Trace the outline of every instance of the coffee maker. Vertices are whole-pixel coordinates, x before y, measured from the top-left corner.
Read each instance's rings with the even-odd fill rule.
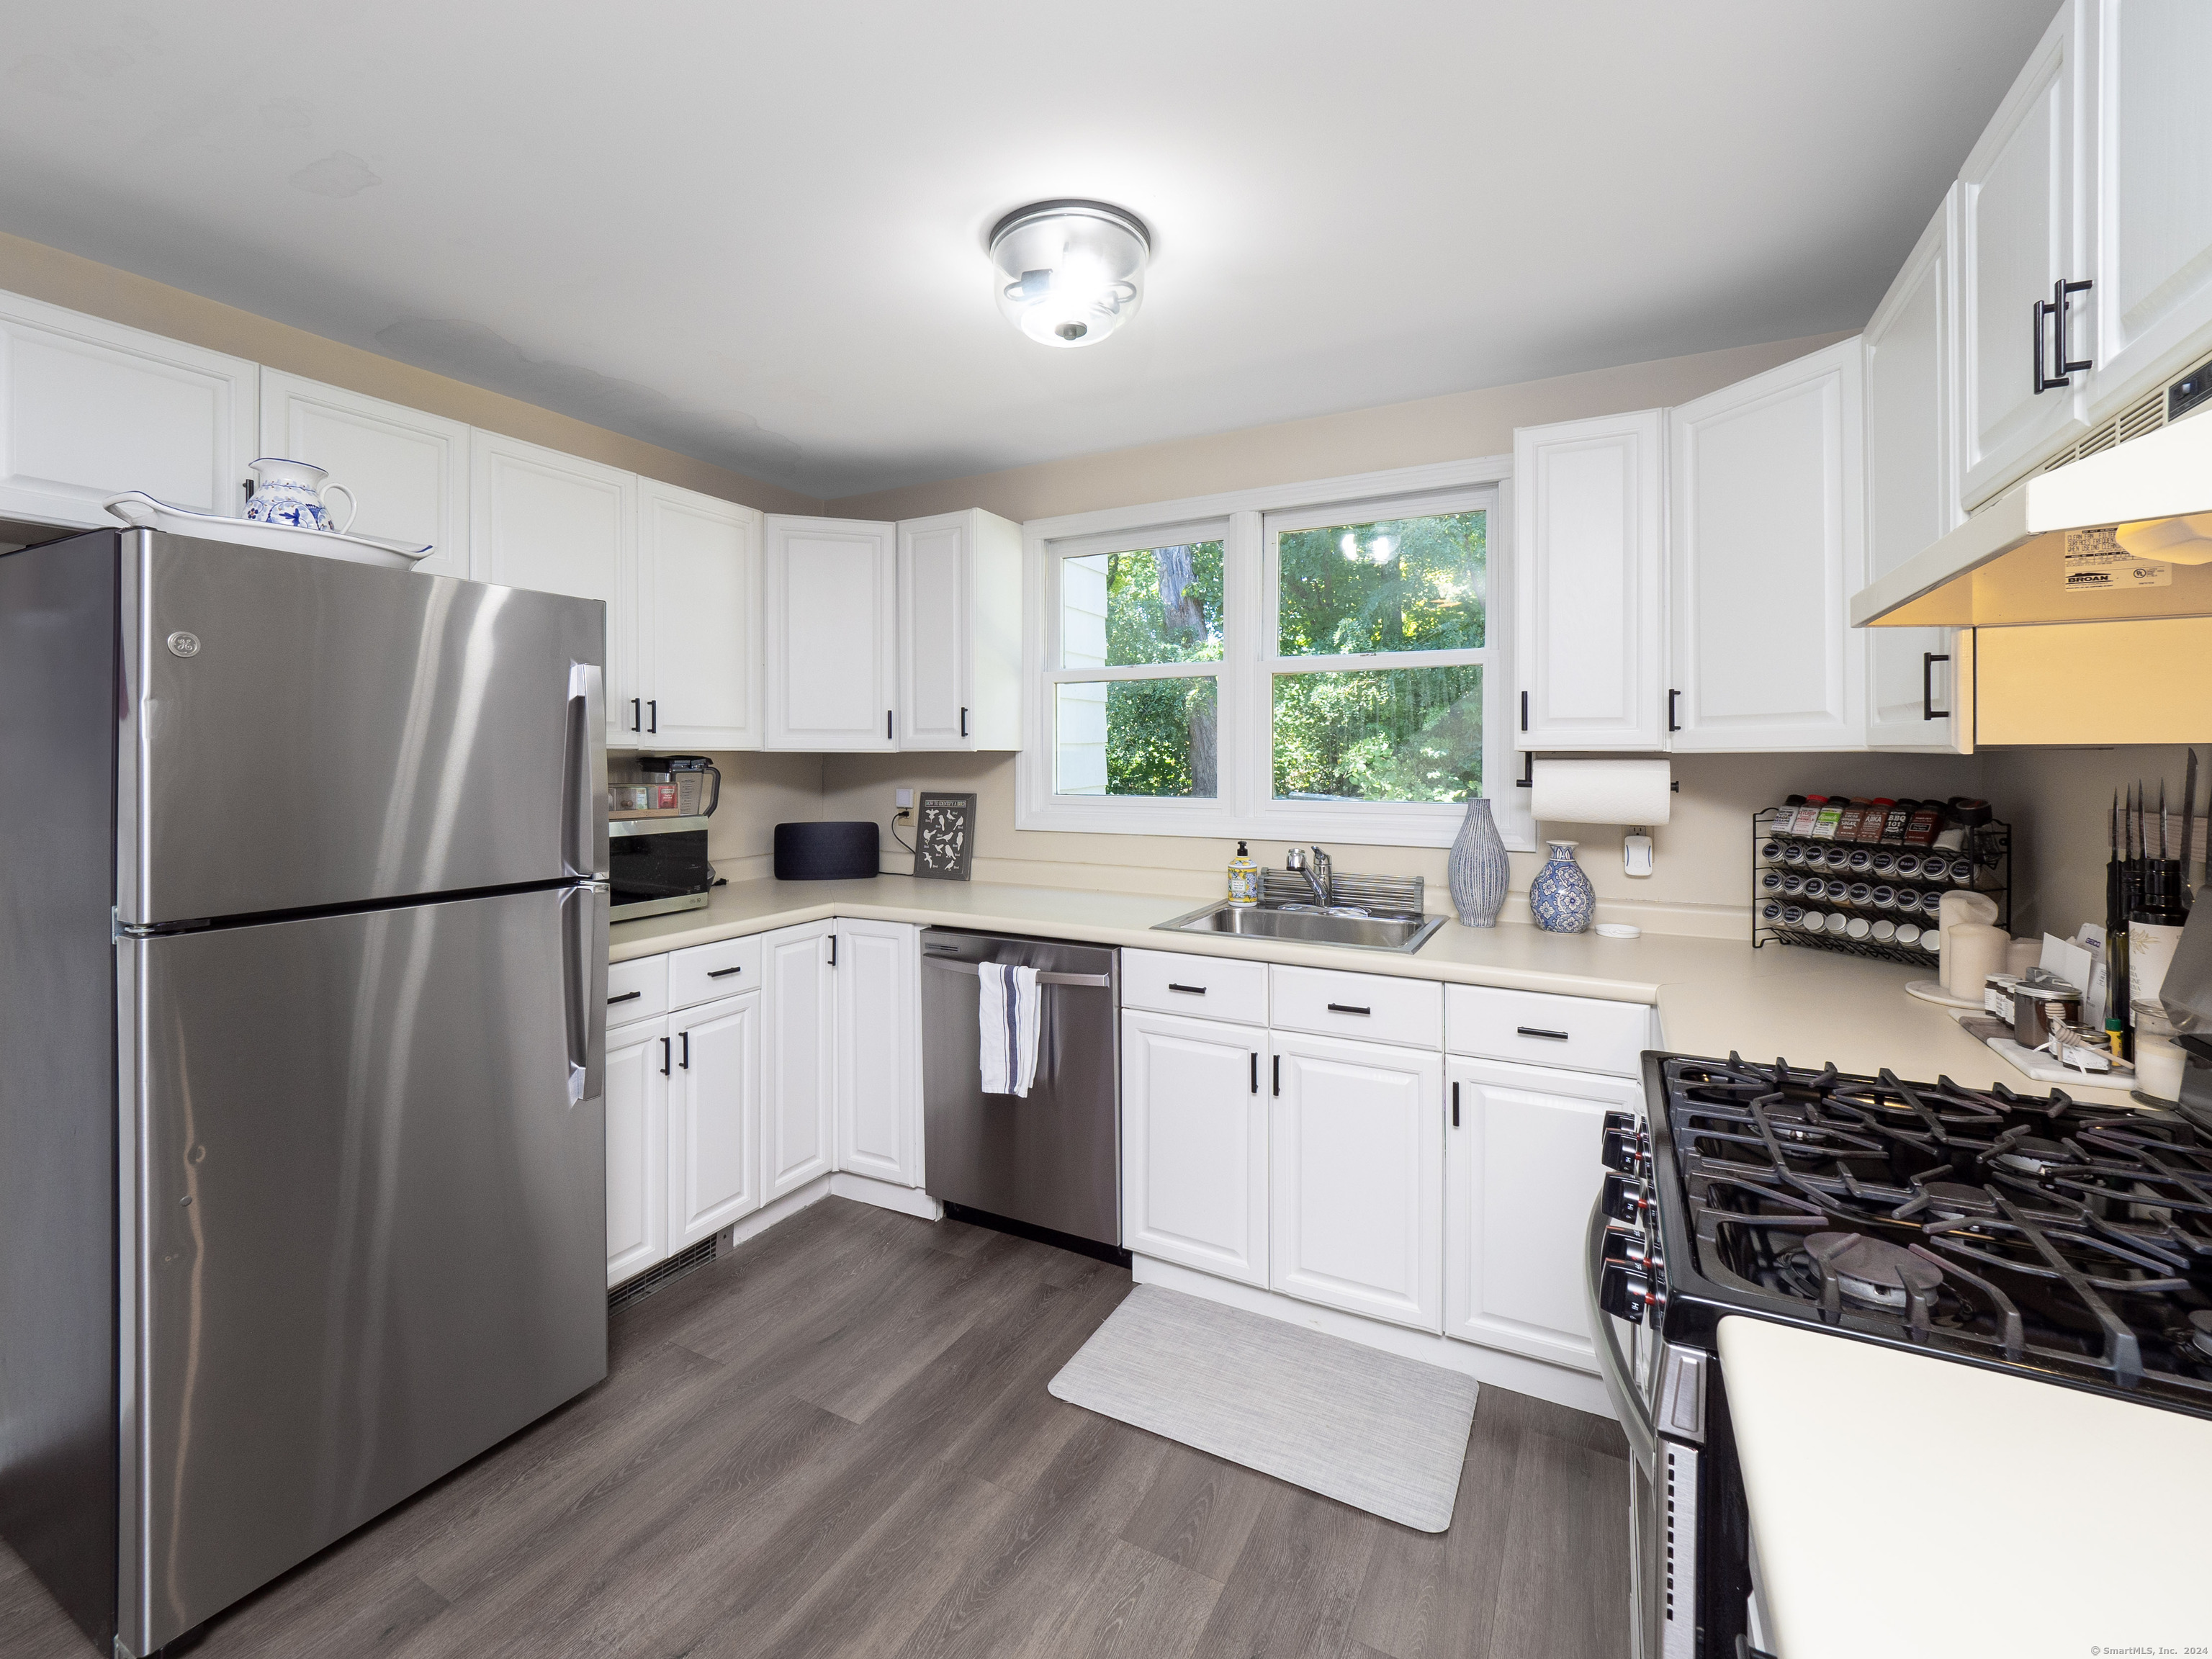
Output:
[[[678,755],[661,757],[638,756],[636,762],[642,781],[651,783],[673,782],[678,787],[678,813],[684,817],[710,817],[719,804],[720,773],[706,756]]]

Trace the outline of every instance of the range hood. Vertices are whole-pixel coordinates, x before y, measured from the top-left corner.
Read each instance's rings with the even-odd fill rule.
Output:
[[[2025,480],[1947,535],[1853,596],[1849,616],[1852,626],[2000,626],[2212,616],[2212,404],[2166,427]]]

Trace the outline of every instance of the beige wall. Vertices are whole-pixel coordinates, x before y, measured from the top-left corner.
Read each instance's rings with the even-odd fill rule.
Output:
[[[832,501],[826,510],[838,516],[893,520],[980,506],[1015,521],[1510,452],[1514,428],[1680,404],[1812,352],[1847,335],[1829,334],[1620,367],[1062,460]]]
[[[540,408],[26,240],[0,233],[0,289],[442,416],[769,512],[817,513],[818,500]]]
[[[2015,826],[2015,934],[2051,933],[2070,938],[2082,921],[2103,922],[2112,793],[2144,782],[2148,804],[2154,811],[2160,779],[2166,781],[2170,810],[2179,814],[2187,750],[2180,746],[2144,746],[2099,749],[2020,749],[1986,750],[1982,757],[1985,797]],[[2203,814],[2208,780],[2199,777],[2197,812]],[[2212,747],[2199,745],[2200,772],[2212,761]]]

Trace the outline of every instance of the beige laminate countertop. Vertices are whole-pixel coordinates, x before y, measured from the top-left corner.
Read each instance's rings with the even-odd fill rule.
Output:
[[[1943,1010],[1905,995],[1903,985],[1931,971],[1775,945],[1754,951],[1747,942],[1647,933],[1634,940],[1547,933],[1525,924],[1470,930],[1449,920],[1414,957],[1329,946],[1158,933],[1154,925],[1197,907],[1188,898],[993,884],[942,882],[888,875],[869,880],[809,883],[754,880],[717,889],[707,908],[613,925],[610,956],[617,962],[835,916],[957,927],[1147,949],[1231,957],[1656,1005],[1668,1048],[1677,1052],[1836,1066],[1845,1072],[1875,1073],[1885,1066],[1911,1081],[1947,1076],[1970,1088],[2002,1082],[2025,1094],[2047,1091],[1964,1032]],[[2081,1100],[2126,1102],[2126,1092],[2064,1085]]]

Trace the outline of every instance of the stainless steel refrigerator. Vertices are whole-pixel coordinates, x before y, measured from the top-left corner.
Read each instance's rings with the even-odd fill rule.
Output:
[[[100,1648],[144,1656],[602,1378],[605,1371],[603,1061],[606,926],[602,606],[598,603],[140,531],[95,532],[0,556],[0,1530]]]

